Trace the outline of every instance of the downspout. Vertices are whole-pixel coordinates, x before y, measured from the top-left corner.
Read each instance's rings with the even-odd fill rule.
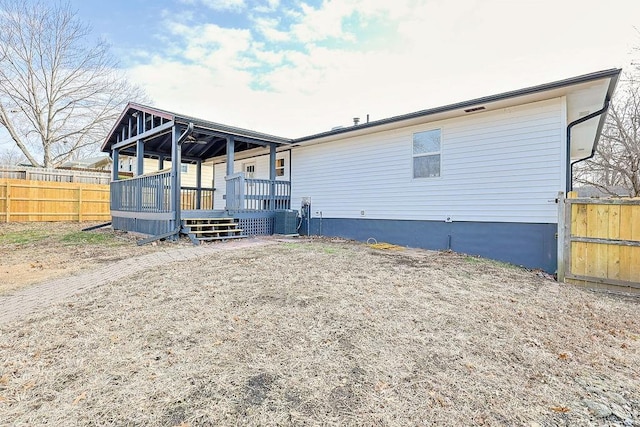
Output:
[[[187,128],[178,138],[176,142],[177,148],[177,155],[175,159],[172,158],[172,168],[174,168],[176,174],[176,178],[174,182],[174,193],[177,195],[174,197],[175,203],[175,218],[174,216],[175,226],[174,230],[158,235],[149,237],[138,241],[137,244],[140,246],[155,241],[168,238],[179,234],[181,227],[181,213],[180,204],[181,200],[180,195],[181,188],[180,187],[180,177],[181,149],[181,145],[192,132],[194,128],[194,124],[190,122],[187,127]]]
[[[589,115],[582,117],[570,123],[567,127],[566,159],[567,163],[566,178],[566,193],[567,193],[573,190],[573,165],[580,162],[593,158],[596,152],[597,144],[598,141],[596,140],[591,151],[590,155],[572,162],[570,154],[571,150],[571,130],[574,126],[606,113],[610,104],[610,100],[608,97],[605,101],[604,106],[599,110],[589,114]]]

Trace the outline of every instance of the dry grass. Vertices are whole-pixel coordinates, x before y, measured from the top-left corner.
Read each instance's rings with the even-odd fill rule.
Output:
[[[113,232],[110,227],[87,232],[80,230],[101,223],[53,222],[35,223],[0,223],[0,253],[2,260],[0,267],[0,294],[47,280],[69,276],[80,271],[85,271],[107,263],[172,247],[175,243],[163,242],[139,247],[135,243],[139,237],[129,233]]]
[[[357,244],[318,241],[289,243],[225,253],[187,265],[173,265],[103,287],[23,321],[0,327],[0,425],[37,425],[317,425],[585,425],[620,421],[612,415],[608,420],[594,418],[582,399],[599,399],[604,392],[617,396],[634,420],[640,420],[640,320],[637,300],[591,293],[568,286],[560,286],[532,272],[464,255],[421,251],[379,251]]]

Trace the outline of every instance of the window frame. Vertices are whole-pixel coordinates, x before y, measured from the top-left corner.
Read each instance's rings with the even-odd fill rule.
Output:
[[[181,173],[188,173],[188,166],[190,166],[186,163],[182,163],[180,167]]]
[[[286,162],[284,157],[276,159],[275,174],[276,177],[284,177],[285,175],[285,168]],[[281,162],[281,166],[279,166],[280,161]]]
[[[417,131],[412,133],[411,144],[411,174],[412,180],[437,179],[442,177],[442,168],[443,136],[442,127],[437,127],[439,128],[435,128]],[[439,151],[431,151],[423,153],[415,153],[414,142],[415,144],[415,136],[419,134],[433,132],[436,131],[439,133]],[[431,156],[439,156],[439,168],[438,175],[434,176],[415,176],[415,158],[422,157],[428,157]]]

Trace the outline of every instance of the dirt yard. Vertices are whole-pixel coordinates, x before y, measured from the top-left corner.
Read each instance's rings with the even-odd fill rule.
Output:
[[[380,250],[347,241],[303,240],[222,253],[190,263],[171,265],[100,287],[13,324],[0,325],[0,425],[114,425],[195,426],[218,425],[517,425],[532,426],[640,425],[640,299],[598,294],[553,282],[535,272],[460,254],[409,250]],[[128,250],[120,245],[117,256]]]
[[[109,227],[89,232],[81,232],[82,229],[101,223],[66,223],[0,223],[0,294],[42,281],[68,276],[80,271],[93,268],[100,265],[133,256],[141,255],[163,249],[174,243],[160,242],[151,245],[137,246],[135,242],[141,237],[125,233],[115,233]]]

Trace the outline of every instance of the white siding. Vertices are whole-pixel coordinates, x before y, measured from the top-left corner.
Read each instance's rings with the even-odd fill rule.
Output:
[[[444,221],[448,216],[454,221],[475,221],[557,223],[557,206],[553,201],[562,189],[563,111],[564,100],[559,98],[492,112],[478,113],[465,117],[341,140],[296,148],[292,152],[292,208],[299,208],[302,196],[312,197],[312,213],[321,212],[324,218],[364,218]],[[412,133],[435,128],[442,129],[441,177],[412,179]]]
[[[214,171],[214,185],[215,189],[214,196],[214,209],[224,209],[225,205],[225,201],[223,197],[226,191],[226,183],[225,179],[226,173],[226,163],[215,164]],[[234,173],[243,171],[243,164],[248,163],[256,163],[254,179],[269,179],[269,155],[263,155],[234,161]],[[284,159],[284,176],[275,177],[278,180],[289,180],[290,176],[290,155],[289,151],[285,151],[276,153],[276,159]]]

